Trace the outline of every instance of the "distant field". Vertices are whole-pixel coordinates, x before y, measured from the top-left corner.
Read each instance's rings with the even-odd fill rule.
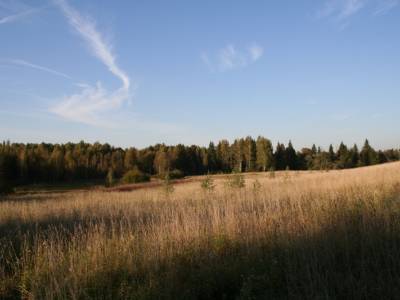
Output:
[[[25,192],[0,200],[0,299],[7,299],[278,299],[395,299],[400,295],[400,163],[391,163],[372,167],[328,172],[302,171],[246,174],[244,188],[231,186],[232,176],[218,175],[212,177],[211,184],[215,189],[200,187],[207,177],[191,177],[181,180],[168,189],[160,182],[106,189],[84,189],[54,193],[42,188],[33,193]]]

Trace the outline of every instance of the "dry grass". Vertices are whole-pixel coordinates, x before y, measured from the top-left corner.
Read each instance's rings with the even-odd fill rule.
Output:
[[[400,164],[394,163],[369,168],[341,171],[319,172],[277,172],[274,179],[264,173],[246,174],[246,186],[243,190],[228,187],[223,176],[215,176],[216,189],[210,192],[202,191],[199,182],[194,181],[176,186],[173,194],[167,196],[161,188],[143,189],[126,193],[93,191],[58,194],[40,194],[6,198],[0,205],[0,298],[55,299],[117,298],[136,299],[236,299],[297,298],[318,299],[355,298],[396,298],[400,293]],[[261,186],[253,184],[257,180]]]

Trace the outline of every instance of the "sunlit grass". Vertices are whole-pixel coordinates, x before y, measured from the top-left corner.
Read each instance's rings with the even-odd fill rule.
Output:
[[[11,197],[0,203],[0,236],[1,240],[0,273],[0,298],[65,299],[99,298],[158,299],[191,299],[340,298],[394,298],[400,292],[400,163],[352,170],[323,172],[276,172],[274,178],[266,173],[247,174],[245,188],[230,187],[223,176],[214,177],[215,189],[206,191],[198,181],[176,186],[173,193],[167,197],[163,188],[144,189],[126,193],[94,191]]]

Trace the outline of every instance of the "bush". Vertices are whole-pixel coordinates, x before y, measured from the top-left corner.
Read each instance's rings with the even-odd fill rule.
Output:
[[[172,179],[179,179],[184,177],[184,173],[181,170],[175,169],[170,172],[169,173],[169,178]]]
[[[121,182],[126,184],[131,183],[135,183],[146,182],[150,181],[150,177],[149,175],[142,172],[137,168],[135,168],[129,171],[124,174],[121,180]]]
[[[0,179],[0,195],[3,194],[8,194],[13,192],[13,187],[9,182],[5,181],[4,181]]]
[[[171,184],[170,176],[168,173],[165,177],[163,184],[163,188],[166,195],[168,198],[174,191],[174,187],[172,183]]]
[[[206,191],[213,191],[215,187],[213,178],[209,175],[207,175],[201,182],[201,188]]]
[[[229,187],[236,188],[244,188],[245,186],[245,180],[244,175],[243,175],[239,173],[234,173],[233,175],[229,177],[227,184]]]

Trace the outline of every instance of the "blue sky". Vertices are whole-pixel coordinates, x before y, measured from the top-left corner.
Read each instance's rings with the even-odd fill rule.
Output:
[[[396,0],[212,1],[186,1],[26,0],[0,0],[0,140],[8,139],[14,142],[65,142],[69,141],[108,142],[114,145],[142,147],[160,142],[206,145],[211,140],[229,139],[249,135],[264,135],[275,143],[291,141],[298,148],[316,143],[326,148],[331,143],[361,143],[367,137],[376,148],[399,147],[400,103],[400,1]]]

